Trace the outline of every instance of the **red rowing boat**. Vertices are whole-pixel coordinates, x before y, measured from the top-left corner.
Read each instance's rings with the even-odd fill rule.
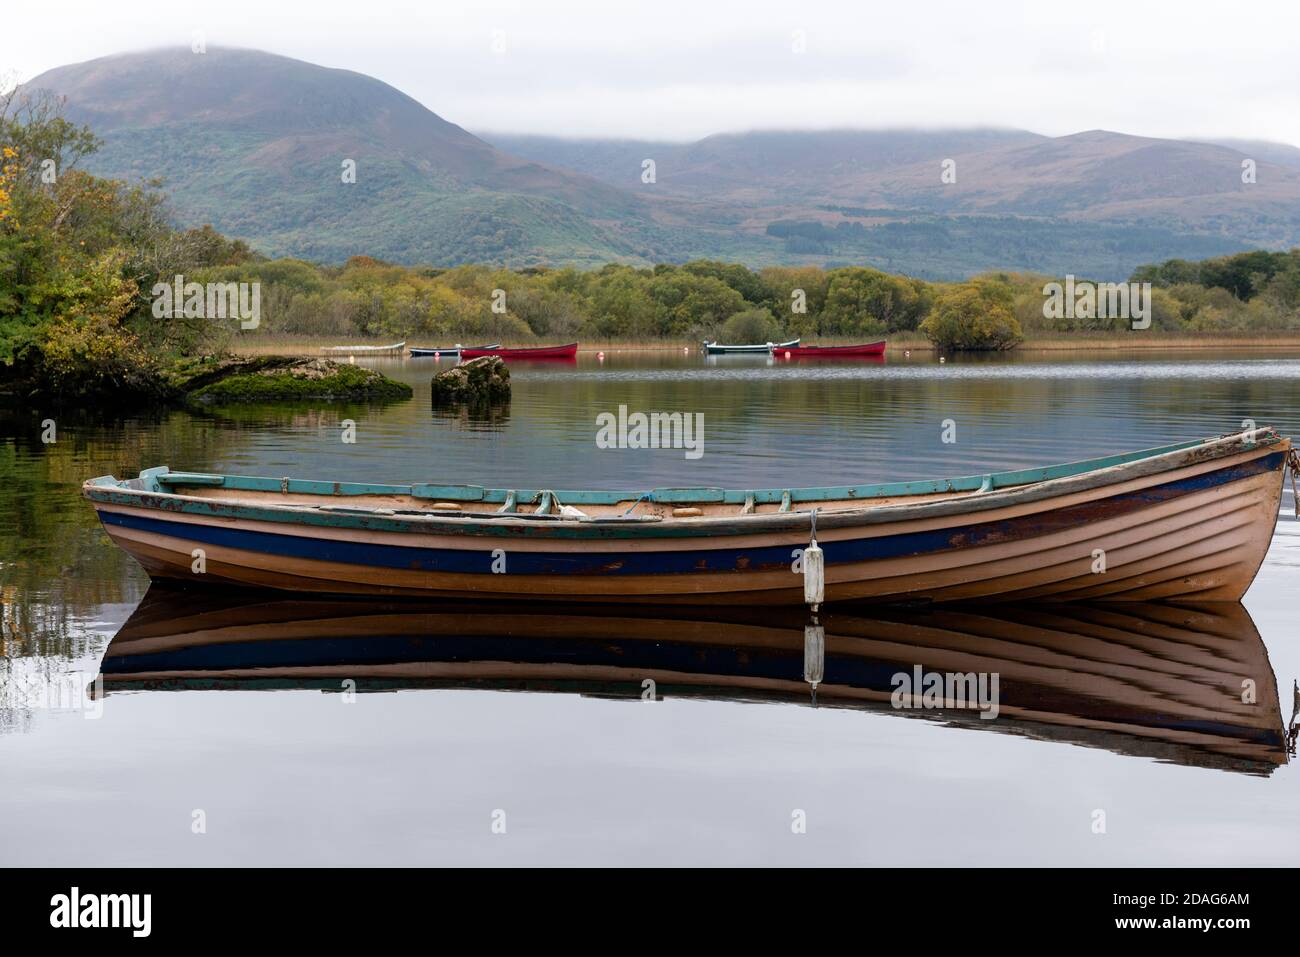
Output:
[[[882,356],[885,352],[886,342],[883,340],[867,344],[843,346],[808,346],[778,347],[773,350],[773,355],[779,358],[836,358]]]
[[[487,356],[497,356],[504,359],[566,359],[576,357],[578,342],[557,346],[514,348],[499,348],[461,349],[460,356],[462,361]]]

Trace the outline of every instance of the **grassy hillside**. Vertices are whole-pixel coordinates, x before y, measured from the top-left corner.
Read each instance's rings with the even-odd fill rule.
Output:
[[[169,49],[110,57],[49,71],[26,86],[66,95],[68,119],[89,124],[105,143],[86,165],[97,174],[136,180],[162,179],[179,226],[211,225],[265,253],[338,264],[359,253],[401,263],[446,266],[475,262],[512,267],[660,263],[712,257],[752,264],[869,265],[931,279],[957,279],[995,268],[1121,279],[1142,263],[1300,244],[1300,169],[1260,156],[1257,184],[1240,183],[1240,152],[1228,146],[1131,137],[1100,131],[1055,139],[1017,130],[759,132],[715,135],[690,144],[491,135],[489,144],[377,79],[256,51]],[[940,183],[940,162],[955,159],[957,183]],[[656,182],[641,182],[643,159],[656,162]],[[342,182],[343,161],[356,161],[356,182]]]
[[[519,266],[549,260],[592,264],[634,257],[630,243],[604,223],[648,223],[640,198],[583,176],[506,155],[376,79],[255,51],[212,49],[201,55],[173,49],[105,58],[47,72],[26,85],[66,96],[68,119],[90,125],[105,143],[87,165],[104,176],[163,180],[181,225],[210,223],[223,232],[249,240],[261,251],[337,261],[359,253],[444,264],[485,259]],[[343,182],[343,160],[356,161],[355,183]]]

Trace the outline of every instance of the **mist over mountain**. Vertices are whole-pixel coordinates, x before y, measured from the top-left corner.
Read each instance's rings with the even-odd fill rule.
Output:
[[[1300,150],[1280,144],[1163,140],[1100,130],[1053,138],[1021,130],[782,130],[719,134],[689,143],[471,133],[378,79],[259,51],[210,47],[204,55],[182,48],[118,55],[50,70],[25,85],[66,96],[68,118],[89,124],[106,143],[89,165],[97,173],[131,179],[161,178],[180,222],[207,223],[268,253],[336,262],[360,253],[404,263],[490,262],[513,266],[673,261],[705,257],[764,264],[867,264],[928,278],[954,278],[993,268],[1124,278],[1139,264],[1175,257],[1199,258],[1251,248],[1300,245]],[[1244,159],[1255,160],[1255,183],[1241,182]],[[355,183],[341,175],[348,160],[355,162]]]

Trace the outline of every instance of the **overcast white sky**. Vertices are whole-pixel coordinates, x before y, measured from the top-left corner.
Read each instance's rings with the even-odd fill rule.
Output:
[[[471,130],[685,140],[720,131],[768,128],[998,125],[1057,135],[1096,127],[1144,135],[1260,138],[1300,144],[1300,1],[1239,3],[1143,0],[1073,2],[905,0],[745,0],[632,0],[521,2],[316,0],[293,3],[69,0],[52,9],[48,4],[13,2],[0,35],[0,71],[26,80],[48,68],[133,49],[188,44],[197,32],[210,44],[252,47],[373,75],[405,91],[439,114]]]

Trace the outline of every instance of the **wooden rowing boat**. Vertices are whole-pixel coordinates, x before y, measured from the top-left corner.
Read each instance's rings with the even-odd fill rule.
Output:
[[[740,345],[728,345],[705,341],[702,346],[707,354],[750,354],[754,353],[763,354],[770,353],[776,349],[784,349],[798,346],[801,340],[797,338],[781,343],[752,344]]]
[[[999,605],[832,611],[813,622],[803,610],[662,606],[655,608],[518,604],[438,604],[346,599],[283,600],[209,589],[203,593],[154,587],[106,648],[100,667],[104,690],[269,689],[297,688],[341,691],[345,678],[357,692],[444,688],[574,693],[639,699],[649,677],[658,696],[737,702],[810,703],[832,707],[935,720],[1182,764],[1266,775],[1288,759],[1281,703],[1264,644],[1245,609],[1235,602],[1195,606],[1150,603]],[[976,695],[945,697],[938,709],[897,692],[918,667],[926,674],[977,675]],[[998,675],[997,692],[987,680],[981,702],[977,676]],[[1242,681],[1253,681],[1257,694],[1243,702]]]
[[[404,352],[406,344],[404,341],[386,345],[363,345],[322,347],[322,352],[329,354],[363,355],[368,354],[391,354],[400,355]]]
[[[408,351],[412,357],[458,357],[466,349],[483,351],[499,348],[500,343],[471,347],[464,347],[460,345],[442,348],[434,347],[413,347]]]
[[[883,356],[887,343],[882,340],[874,343],[840,346],[798,346],[774,349],[773,354],[779,358],[850,358]]]
[[[94,478],[82,486],[111,538],[138,560],[154,577],[324,593],[591,601],[796,604],[804,602],[799,554],[815,534],[825,562],[825,600],[1239,600],[1255,577],[1273,533],[1290,442],[1269,428],[1055,466],[948,479],[828,488],[753,489],[685,488],[596,492],[433,484],[384,485],[145,470],[136,479]]]
[[[508,360],[531,359],[571,359],[577,356],[578,343],[574,342],[564,345],[540,347],[508,348],[496,347],[463,349],[460,356],[464,361],[485,356],[497,356]]]

